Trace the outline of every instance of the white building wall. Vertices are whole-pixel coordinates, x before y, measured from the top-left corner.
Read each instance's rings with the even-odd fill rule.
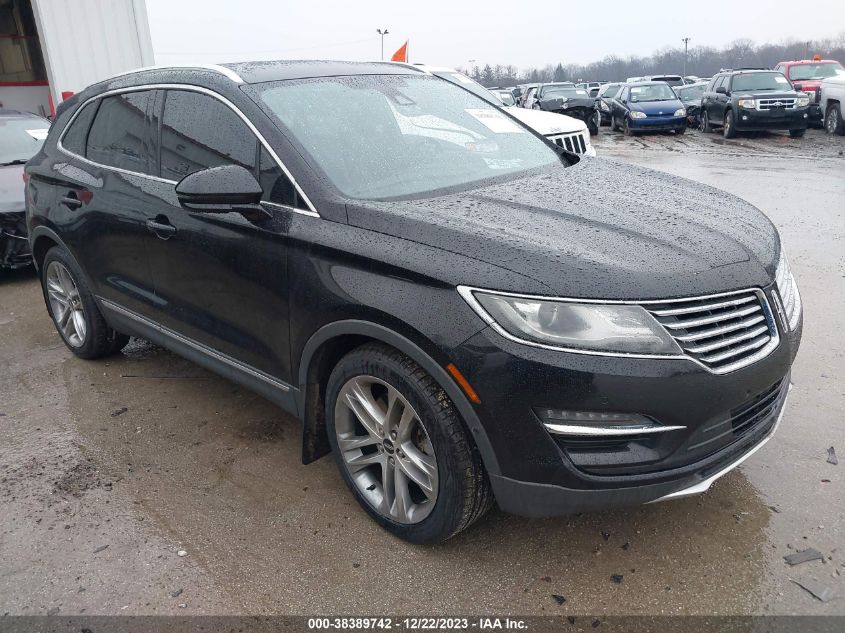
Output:
[[[80,91],[87,86],[119,73],[153,64],[154,60],[145,0],[32,0],[35,18],[45,62],[53,103],[57,105],[61,102],[63,93]]]

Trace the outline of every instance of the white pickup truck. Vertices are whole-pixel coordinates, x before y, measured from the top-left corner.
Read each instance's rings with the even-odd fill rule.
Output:
[[[821,110],[824,114],[825,128],[829,134],[834,134],[845,135],[845,120],[842,118],[845,113],[845,73],[840,73],[834,76],[824,79],[821,84],[819,101]]]

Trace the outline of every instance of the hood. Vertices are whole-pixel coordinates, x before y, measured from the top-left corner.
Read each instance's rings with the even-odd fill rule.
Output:
[[[804,95],[800,95],[797,91],[793,90],[733,90],[730,96],[739,95],[746,97],[769,99],[793,99]]]
[[[682,103],[678,98],[659,101],[629,102],[629,106],[630,110],[644,112],[645,114],[654,115],[662,114],[670,116],[677,110],[684,107]]]
[[[24,170],[24,165],[0,166],[0,213],[24,211],[24,183],[22,177]]]
[[[449,251],[525,276],[547,289],[547,294],[566,297],[608,299],[655,299],[708,294],[769,284],[778,249],[778,235],[769,220],[751,204],[717,189],[658,172],[601,159],[592,159],[568,168],[556,167],[542,173],[465,192],[424,199],[365,203],[347,208],[350,224]],[[480,279],[465,279],[467,285],[495,284],[500,282]],[[525,288],[493,288],[519,292]]]
[[[566,134],[576,132],[586,131],[586,124],[582,121],[562,114],[530,109],[514,107],[506,107],[505,110],[510,114],[526,125],[530,127],[543,136],[547,136],[553,134]]]

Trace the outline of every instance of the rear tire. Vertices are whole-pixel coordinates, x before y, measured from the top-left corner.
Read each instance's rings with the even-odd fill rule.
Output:
[[[400,538],[413,543],[430,544],[445,541],[468,527],[486,513],[493,504],[493,495],[479,454],[454,406],[440,385],[414,361],[398,351],[380,343],[371,343],[355,349],[340,360],[332,372],[326,387],[326,416],[327,430],[335,460],[345,482],[360,505],[382,527]]]
[[[107,324],[100,311],[79,267],[67,250],[59,246],[55,246],[47,252],[40,269],[41,285],[46,305],[57,331],[68,348],[77,356],[84,359],[94,359],[117,353],[128,343],[129,337],[114,330]]]
[[[804,136],[806,132],[806,129],[797,129],[793,130],[789,130],[789,134],[791,138],[800,138]]]
[[[845,135],[845,122],[842,117],[841,106],[835,103],[828,107],[825,119],[825,124],[824,126],[828,134]]]
[[[733,112],[729,109],[725,116],[724,122],[723,133],[724,138],[729,139],[735,138],[736,134],[734,118]]]

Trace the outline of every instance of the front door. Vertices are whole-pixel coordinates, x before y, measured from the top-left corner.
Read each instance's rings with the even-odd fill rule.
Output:
[[[291,184],[237,113],[215,96],[185,89],[165,90],[156,111],[156,124],[160,131],[160,202],[157,211],[149,215],[150,230],[157,238],[149,256],[160,314],[157,319],[163,327],[199,345],[284,382],[291,382],[288,315],[287,234],[297,201]],[[239,164],[255,174],[265,191],[263,204],[269,217],[251,220],[236,212],[213,213],[192,211],[180,206],[175,194],[175,183],[195,171],[227,164]]]

